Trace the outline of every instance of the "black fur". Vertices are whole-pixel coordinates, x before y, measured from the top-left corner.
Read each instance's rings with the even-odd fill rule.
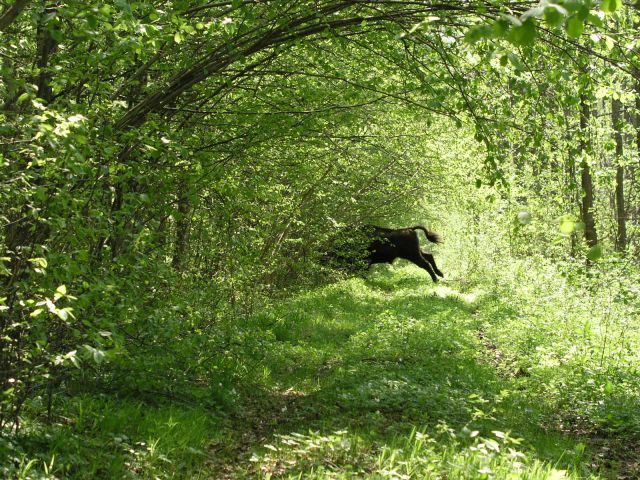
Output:
[[[397,258],[403,258],[426,270],[434,282],[438,281],[437,276],[443,277],[442,272],[437,268],[433,255],[420,249],[419,238],[416,230],[422,230],[430,242],[441,243],[440,236],[422,226],[417,226],[399,229],[392,229],[367,225],[359,227],[352,227],[341,230],[334,244],[334,250],[330,256],[341,262],[356,266],[363,266],[367,268],[372,264],[381,263],[391,263]]]

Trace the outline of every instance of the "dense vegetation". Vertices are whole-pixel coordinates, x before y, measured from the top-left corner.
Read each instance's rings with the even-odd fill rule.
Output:
[[[17,478],[638,478],[640,474],[640,169],[640,7],[614,0],[432,2],[401,0],[233,1],[10,0],[0,8],[0,477]],[[433,252],[447,278],[437,287],[421,270],[400,262],[353,277],[327,267],[323,254],[338,230],[363,223],[394,227],[423,224],[442,234],[446,242]]]

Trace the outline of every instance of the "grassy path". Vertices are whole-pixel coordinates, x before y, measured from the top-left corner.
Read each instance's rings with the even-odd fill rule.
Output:
[[[435,287],[422,275],[409,268],[371,275],[368,280],[354,279],[308,293],[252,320],[273,333],[266,356],[254,365],[255,384],[245,394],[248,399],[243,415],[231,422],[235,426],[210,449],[209,477],[214,478],[467,478],[471,479],[494,478],[602,478],[590,473],[584,445],[570,436],[544,429],[545,405],[531,404],[516,378],[502,378],[493,367],[497,356],[480,331],[481,300],[442,285]]]

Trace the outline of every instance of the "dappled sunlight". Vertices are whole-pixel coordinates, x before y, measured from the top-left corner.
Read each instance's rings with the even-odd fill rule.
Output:
[[[374,445],[370,439],[345,428],[329,432],[296,432],[274,435],[273,443],[263,445],[262,449],[251,456],[250,461],[255,464],[256,473],[265,478],[299,478],[300,473],[306,478],[348,478],[365,476],[384,479],[407,480],[414,478],[503,478],[507,479],[526,478],[557,480],[576,477],[564,470],[532,458],[521,450],[521,441],[504,432],[497,431],[489,432],[484,436],[479,432],[466,429],[457,432],[444,423],[440,423],[433,434],[415,429],[405,435],[394,436],[386,445]],[[578,450],[569,455],[581,454]]]
[[[441,298],[447,298],[452,297],[460,299],[468,305],[470,305],[475,303],[486,293],[478,290],[470,292],[464,293],[454,289],[447,285],[438,285],[434,290],[435,295]]]
[[[456,471],[460,478],[480,478],[491,473],[497,478],[511,478],[513,472],[535,478],[565,478],[563,471],[580,460],[581,448],[575,440],[547,431],[543,436],[541,427],[533,423],[538,407],[522,396],[513,380],[499,376],[491,364],[483,361],[484,347],[478,337],[472,314],[482,296],[479,292],[462,294],[450,285],[425,284],[423,276],[403,269],[376,272],[366,279],[352,279],[313,291],[275,309],[276,340],[262,361],[270,372],[267,388],[271,400],[261,405],[271,420],[268,429],[262,426],[252,445],[245,445],[243,460],[234,472],[240,478],[258,476],[277,478],[334,478],[347,478],[351,475],[377,475],[381,478],[410,478]],[[566,478],[578,478],[568,472]]]
[[[640,478],[640,0],[440,0],[333,0],[311,1],[220,0],[1,0],[0,5],[0,480],[185,479],[338,479],[531,480],[604,477]]]

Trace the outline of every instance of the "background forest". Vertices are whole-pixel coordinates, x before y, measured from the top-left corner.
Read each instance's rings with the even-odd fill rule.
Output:
[[[620,0],[494,1],[317,0],[313,1],[207,0],[10,0],[0,2],[0,473],[3,478],[640,478],[640,168],[640,7]],[[421,224],[442,234],[444,244],[432,250],[446,278],[435,286],[424,272],[404,262],[355,275],[329,269],[323,255],[337,230],[364,223],[396,228]]]

